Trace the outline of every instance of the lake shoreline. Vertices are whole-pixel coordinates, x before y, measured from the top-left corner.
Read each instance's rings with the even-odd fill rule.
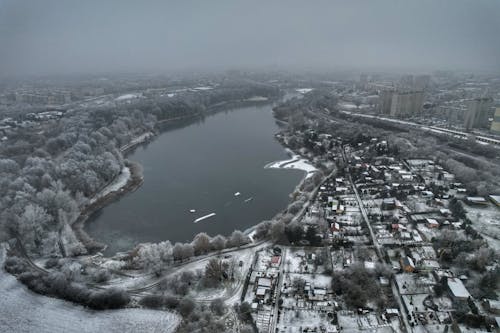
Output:
[[[96,199],[82,209],[78,218],[72,225],[73,232],[77,238],[85,247],[89,253],[94,253],[106,249],[107,245],[97,241],[88,234],[84,229],[86,223],[93,214],[125,195],[133,192],[141,186],[144,180],[141,170],[141,165],[136,162],[130,161],[124,162],[130,171],[130,176],[125,184],[116,190],[108,193],[103,196]]]
[[[137,162],[127,160],[126,165],[130,170],[130,177],[124,185],[114,190],[109,192],[102,197],[98,197],[100,192],[90,199],[88,204],[82,208],[78,217],[71,227],[78,241],[82,243],[88,253],[94,254],[107,248],[108,244],[95,240],[85,229],[86,224],[93,215],[110,204],[135,191],[143,184],[144,180],[142,173],[142,166]],[[233,108],[250,106],[254,105],[273,104],[273,99],[255,101],[251,100],[229,101],[219,103],[210,107],[206,110],[206,114],[195,114],[161,120],[157,122],[155,126],[161,126],[165,124],[187,121],[193,121]],[[157,137],[157,131],[163,132],[167,132],[171,129],[155,130],[155,133],[151,132],[144,133],[133,139],[127,145],[120,147],[120,151],[125,157],[136,148],[141,145],[149,143]],[[120,173],[101,190],[104,190],[114,182],[122,174]],[[305,178],[299,183],[299,186]]]

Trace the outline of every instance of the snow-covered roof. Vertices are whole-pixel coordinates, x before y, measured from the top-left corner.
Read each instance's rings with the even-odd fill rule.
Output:
[[[262,287],[258,287],[260,288],[257,288],[256,295],[259,296],[264,296],[266,294],[266,290],[268,289]]]
[[[265,287],[270,288],[272,283],[271,279],[267,278],[260,277],[258,281],[258,286],[261,287]]]
[[[488,197],[496,203],[496,204],[500,204],[500,195],[491,195]]]
[[[482,197],[467,197],[466,200],[470,202],[478,203],[482,203],[487,201]]]
[[[370,261],[365,261],[364,264],[365,268],[368,269],[375,269],[375,263]]]
[[[450,290],[454,297],[461,298],[467,298],[471,296],[463,284],[462,281],[457,278],[448,278],[447,281],[448,286]]]
[[[439,224],[436,219],[430,218],[426,218],[428,224],[435,225],[439,225]]]

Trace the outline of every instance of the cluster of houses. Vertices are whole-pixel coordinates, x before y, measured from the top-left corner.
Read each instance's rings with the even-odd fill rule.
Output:
[[[245,300],[251,304],[255,322],[259,331],[268,332],[271,325],[271,321],[276,302],[277,290],[280,274],[280,268],[282,264],[282,257],[281,248],[275,247],[261,250],[255,253],[253,262],[246,278],[246,287],[243,292],[242,301]]]
[[[268,250],[257,254],[246,298],[251,300],[257,325],[260,331],[287,332],[400,332],[405,325],[415,332],[481,332],[481,330],[470,331],[465,324],[456,322],[455,311],[463,305],[480,309],[480,314],[500,322],[498,312],[499,302],[491,299],[476,300],[468,289],[470,276],[442,265],[441,255],[448,250],[436,247],[434,240],[447,230],[464,234],[464,222],[449,204],[455,198],[464,203],[464,207],[485,207],[499,209],[500,195],[491,195],[486,198],[467,195],[467,190],[452,174],[433,161],[426,159],[401,160],[391,156],[388,142],[375,139],[353,146],[343,144],[333,137],[317,135],[312,132],[304,132],[302,138],[313,142],[315,147],[302,150],[309,152],[321,146],[330,148],[321,155],[331,154],[334,161],[342,159],[343,167],[321,184],[301,220],[305,230],[313,226],[321,238],[321,245],[328,255],[318,255],[318,247],[312,247],[306,242],[284,247],[278,252]],[[347,307],[344,299],[333,292],[331,272],[343,270],[355,265],[362,265],[367,271],[376,272],[379,263],[392,268],[392,277],[382,275],[376,276],[381,292],[391,300],[386,308],[377,307],[353,310]],[[443,291],[437,295],[436,288]]]
[[[317,199],[317,204],[320,208],[317,210],[320,215],[320,222],[328,224],[330,232],[326,241],[331,243],[343,239],[350,241],[350,242],[363,244],[368,242],[368,238],[362,226],[360,213],[354,193],[347,179],[343,177],[334,177],[327,180],[320,188]]]
[[[57,120],[64,116],[65,110],[51,110],[35,113],[29,113],[19,117],[19,119],[16,119],[9,117],[4,118],[0,120],[0,137],[2,141],[7,140],[13,130],[17,128],[31,128],[35,127],[41,123],[51,120]]]
[[[481,300],[475,300],[467,289],[467,275],[454,272],[441,266],[440,255],[447,249],[434,248],[432,241],[447,230],[454,230],[463,233],[463,221],[451,211],[450,202],[453,198],[459,199],[468,206],[481,206],[490,205],[489,201],[498,208],[498,196],[492,195],[487,198],[467,196],[467,190],[448,172],[431,160],[420,159],[400,160],[385,156],[370,156],[364,153],[374,148],[373,143],[361,150],[347,150],[350,155],[350,164],[355,184],[366,208],[377,242],[384,247],[388,261],[392,263],[397,288],[412,327],[422,327],[422,330],[441,332],[449,325],[454,324],[454,332],[468,331],[466,326],[457,324],[452,315],[461,304],[467,304],[468,308],[484,309],[483,316],[499,319],[494,311],[487,310],[487,306],[481,306]],[[435,291],[436,286],[441,286],[443,294],[437,295]],[[488,304],[495,304],[495,301],[486,300]],[[492,262],[492,267],[499,264]]]

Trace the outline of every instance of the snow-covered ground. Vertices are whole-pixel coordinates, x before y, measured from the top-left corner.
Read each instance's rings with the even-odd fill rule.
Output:
[[[98,199],[102,198],[110,193],[118,191],[127,184],[131,176],[130,170],[128,167],[124,167],[121,172],[115,179],[112,183],[107,186],[100,192],[92,198],[91,197],[90,203],[94,203]]]
[[[194,90],[201,91],[212,90],[213,88],[214,87],[206,86],[199,86],[201,87],[196,87],[192,89]]]
[[[299,310],[293,310],[283,311],[283,315],[278,326],[281,332],[302,332],[308,329],[316,331],[320,331],[320,327],[327,329],[328,332],[335,332],[335,325],[330,323],[332,318],[327,317],[327,313],[314,310],[301,309]]]
[[[120,149],[122,152],[138,144],[145,142],[153,136],[155,135],[151,132],[147,132],[133,138],[129,143],[121,147],[120,148]]]
[[[260,102],[267,101],[268,99],[267,97],[261,96],[252,96],[254,97],[247,98],[246,101],[253,102]]]
[[[317,288],[324,288],[329,289],[331,285],[332,277],[327,275],[321,274],[304,274],[290,273],[285,276],[285,280],[287,283],[287,285],[291,285],[294,280],[297,279],[302,279],[307,282],[311,283],[311,285]]]
[[[489,245],[496,250],[500,250],[500,209],[492,204],[489,204],[485,207],[480,206],[478,207],[466,205],[463,205],[467,212],[467,216],[472,222],[474,227],[481,235],[487,239]]]
[[[295,169],[304,171],[306,173],[305,177],[307,178],[313,175],[318,169],[312,165],[307,159],[303,158],[298,155],[293,154],[290,150],[291,158],[287,160],[273,162],[266,165],[265,168],[288,169]]]
[[[125,94],[120,96],[115,99],[117,101],[122,101],[130,99],[138,98],[142,95],[140,94]]]
[[[2,268],[0,274],[0,332],[49,332],[53,333],[62,332],[76,332],[80,333],[91,332],[174,332],[181,319],[178,315],[170,312],[162,311],[135,309],[112,310],[102,311],[92,311],[77,305],[57,299],[38,295],[30,291]],[[5,250],[0,243],[0,263],[2,267],[5,257]]]
[[[312,91],[314,89],[312,88],[299,88],[301,89],[296,89],[297,92],[303,94],[305,94]]]
[[[346,102],[341,102],[343,103],[339,103],[339,107],[343,110],[352,110],[357,109],[357,106],[355,104]]]

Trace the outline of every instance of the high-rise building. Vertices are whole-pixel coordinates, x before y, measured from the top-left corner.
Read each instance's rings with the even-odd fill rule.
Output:
[[[500,107],[496,107],[494,115],[492,124],[491,125],[491,131],[496,133],[499,134],[500,134]]]
[[[423,103],[423,91],[396,91],[392,96],[390,111],[390,115],[396,117],[405,117],[419,115],[422,109]]]
[[[439,114],[442,118],[446,119],[447,125],[451,127],[453,125],[461,124],[463,121],[464,115],[466,114],[467,110],[466,106],[460,105],[440,105],[437,110]]]
[[[392,89],[384,89],[379,91],[378,108],[378,112],[382,114],[390,114],[392,98],[392,96],[394,92]]]
[[[368,75],[364,73],[363,72],[360,76],[358,87],[360,89],[366,89],[366,88],[368,81]]]
[[[464,122],[464,126],[467,131],[473,128],[486,128],[488,125],[488,121],[490,113],[492,106],[492,99],[487,97],[481,97],[472,99],[467,102],[467,111],[465,115]]]

